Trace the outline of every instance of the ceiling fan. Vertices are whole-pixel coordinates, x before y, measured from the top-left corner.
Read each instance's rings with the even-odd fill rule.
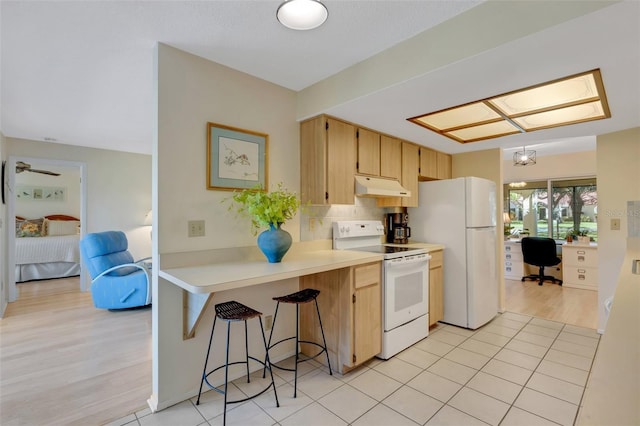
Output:
[[[16,173],[21,173],[26,171],[29,172],[39,173],[54,176],[60,176],[60,173],[57,173],[46,170],[32,169],[30,164],[20,161],[19,160],[16,164]]]

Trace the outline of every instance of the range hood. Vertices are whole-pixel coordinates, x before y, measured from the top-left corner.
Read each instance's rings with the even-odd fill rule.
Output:
[[[355,178],[355,192],[357,196],[364,197],[410,197],[412,192],[405,188],[396,180],[376,177],[372,177],[356,175]]]

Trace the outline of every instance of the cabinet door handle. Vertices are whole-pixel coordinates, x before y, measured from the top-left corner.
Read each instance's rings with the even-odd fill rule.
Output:
[[[583,250],[578,250],[577,253],[580,254],[584,254],[587,253]]]
[[[585,280],[585,275],[581,274],[579,274],[578,277],[579,280]]]
[[[578,269],[578,273],[582,273],[582,274],[586,273],[586,270],[582,269]]]
[[[578,256],[578,261],[584,262],[585,260],[585,256]]]

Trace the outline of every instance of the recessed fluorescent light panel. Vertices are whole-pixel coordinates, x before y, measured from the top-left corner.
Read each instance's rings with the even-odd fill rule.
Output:
[[[602,119],[611,117],[601,76],[600,69],[595,70],[567,77],[463,105],[407,119],[414,123],[461,143],[466,143],[495,138],[512,134],[521,133]]]

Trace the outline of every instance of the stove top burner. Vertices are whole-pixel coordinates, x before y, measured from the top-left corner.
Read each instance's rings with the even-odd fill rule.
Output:
[[[387,254],[404,252],[412,250],[408,247],[389,246],[383,245],[375,246],[360,247],[354,248],[354,250],[370,252],[376,253]]]
[[[381,238],[384,234],[384,227],[381,221],[366,220],[362,221],[339,221],[333,222],[333,249],[346,250],[362,251],[371,253],[382,254],[385,260],[406,257],[419,254],[426,254],[427,250],[423,248],[418,248],[414,245],[386,244],[381,244]]]
[[[426,250],[413,247],[390,246],[388,245],[378,245],[374,246],[357,247],[351,248],[351,250],[360,251],[383,254],[385,255],[385,259],[389,259],[403,256],[403,254],[413,254],[426,253]]]

